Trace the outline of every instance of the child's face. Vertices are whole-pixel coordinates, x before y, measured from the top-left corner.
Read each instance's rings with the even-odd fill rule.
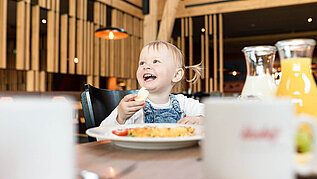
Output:
[[[170,92],[173,86],[178,80],[179,76],[177,75],[179,70],[183,70],[177,67],[175,60],[173,59],[173,55],[171,51],[166,48],[168,47],[161,45],[158,50],[151,47],[147,47],[143,48],[140,55],[139,66],[137,72],[137,79],[140,85],[148,90],[153,93],[156,92],[162,93],[166,92]]]

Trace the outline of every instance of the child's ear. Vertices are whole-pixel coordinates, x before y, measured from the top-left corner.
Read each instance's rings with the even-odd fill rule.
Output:
[[[184,70],[181,68],[177,68],[177,69],[172,80],[172,82],[176,83],[180,81],[182,78],[184,74]]]

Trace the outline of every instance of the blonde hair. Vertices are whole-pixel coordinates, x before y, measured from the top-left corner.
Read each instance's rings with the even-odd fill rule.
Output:
[[[171,51],[173,55],[173,58],[179,67],[181,67],[185,72],[185,69],[190,69],[194,71],[195,73],[194,77],[192,79],[188,80],[185,81],[189,82],[193,82],[195,83],[201,75],[201,69],[202,71],[201,64],[198,64],[190,66],[185,66],[184,61],[184,56],[181,50],[174,45],[170,43],[162,41],[152,41],[145,45],[144,49],[146,47],[150,48],[151,47],[155,50],[159,50],[159,49],[161,45],[165,45],[167,49]]]

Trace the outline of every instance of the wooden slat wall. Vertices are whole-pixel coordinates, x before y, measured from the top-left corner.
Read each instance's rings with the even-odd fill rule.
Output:
[[[7,0],[2,0],[0,3],[0,68],[6,68],[7,66],[6,60],[7,58],[6,52],[7,50],[7,4],[8,4]]]
[[[176,87],[176,92],[180,92],[185,90],[187,86],[188,92],[194,93],[200,91],[208,92],[218,91],[223,92],[224,79],[223,76],[223,65],[224,61],[223,56],[223,23],[222,14],[213,14],[209,15],[204,15],[204,24],[205,32],[201,34],[200,38],[201,44],[201,56],[202,74],[200,78],[195,83],[191,83],[187,84],[184,80],[181,86],[185,88]],[[186,47],[188,47],[188,56],[184,58],[186,60],[185,64],[194,65],[194,58],[193,49],[196,47],[193,47],[193,26],[192,17],[185,17],[180,19],[181,24],[180,35],[177,40],[173,39],[170,41],[175,44],[183,51],[184,55],[186,54]],[[189,76],[187,79],[192,79],[194,75],[194,71],[188,70]],[[210,45],[212,45],[213,51],[210,51]],[[188,41],[185,40],[188,36]],[[210,64],[212,61],[212,66]],[[210,65],[212,68],[210,70]],[[219,25],[216,23],[219,22]]]
[[[0,90],[14,90],[43,91],[53,89],[53,73],[80,75],[86,75],[86,81],[98,87],[100,81],[100,77],[110,77],[123,78],[129,81],[129,88],[137,87],[136,84],[135,74],[137,67],[137,63],[140,51],[143,46],[143,15],[141,10],[122,0],[115,1],[101,0],[93,1],[94,10],[93,21],[88,19],[88,0],[68,0],[68,14],[62,14],[60,8],[66,2],[59,0],[39,0],[35,2],[28,0],[17,1],[17,25],[16,32],[17,36],[16,43],[17,54],[14,62],[10,60],[10,69],[15,68],[7,73],[7,43],[6,36],[8,11],[7,13],[8,0],[2,0],[0,3],[0,67],[6,71],[0,71],[1,78],[5,75],[10,77],[0,82]],[[112,6],[112,26],[126,29],[129,35],[127,39],[113,41],[101,39],[94,36],[94,31],[101,27],[107,27],[107,6]],[[47,14],[47,36],[42,35],[40,10],[42,7]],[[10,50],[14,48],[14,43],[8,42],[11,43]],[[75,58],[79,60],[77,64],[73,63]],[[10,59],[14,57],[10,53]]]

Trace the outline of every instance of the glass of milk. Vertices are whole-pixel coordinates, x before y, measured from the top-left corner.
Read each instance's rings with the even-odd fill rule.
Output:
[[[275,54],[277,50],[274,46],[249,46],[243,48],[242,52],[244,53],[246,61],[247,71],[247,75],[245,83],[241,94],[241,98],[256,98],[263,99],[269,97],[274,97],[277,87],[274,81],[274,76],[272,72],[273,68],[273,64],[275,59]]]

